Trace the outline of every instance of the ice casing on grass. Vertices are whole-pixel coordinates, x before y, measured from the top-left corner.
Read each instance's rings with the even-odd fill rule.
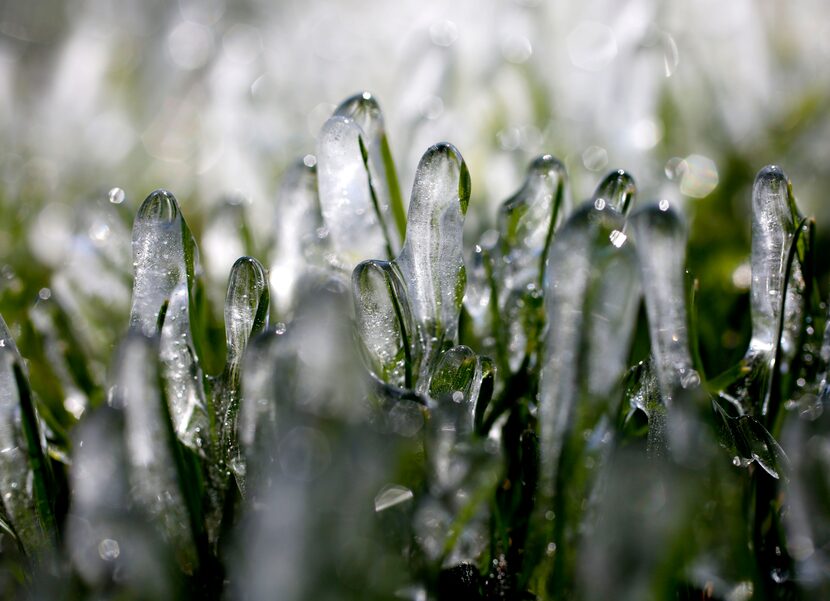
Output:
[[[393,597],[385,581],[398,579],[398,572],[373,573],[372,565],[397,561],[380,543],[388,533],[378,533],[373,500],[387,484],[395,456],[386,438],[369,427],[363,405],[366,394],[364,374],[354,349],[353,332],[349,318],[350,293],[338,278],[300,290],[295,318],[283,327],[262,333],[250,341],[244,360],[239,437],[248,462],[244,520],[240,524],[237,552],[231,556],[231,587],[244,599],[304,599],[313,598],[372,599]],[[262,570],[263,561],[274,569]]]
[[[238,370],[244,352],[250,337],[257,334],[267,327],[270,296],[268,282],[264,268],[256,259],[249,257],[242,257],[234,263],[230,274],[224,311],[227,351],[227,364],[229,369]]]
[[[356,327],[360,334],[359,338],[367,363],[372,371],[379,379],[396,387],[408,389],[412,387],[411,342],[414,329],[404,284],[395,265],[386,261],[369,260],[361,263],[355,268],[352,278],[352,290],[355,302]]]
[[[74,431],[73,468],[71,472],[71,503],[66,529],[66,545],[72,564],[86,586],[97,591],[120,591],[128,598],[148,600],[173,597],[173,577],[171,566],[175,564],[158,532],[132,500],[132,487],[129,478],[130,469],[127,454],[123,411],[109,406],[102,406],[86,416]]]
[[[427,460],[428,494],[417,498],[413,527],[420,546],[430,560],[437,561],[444,567],[475,561],[484,551],[488,542],[489,509],[483,501],[482,491],[490,491],[496,484],[500,471],[494,458],[495,454],[474,434],[481,403],[489,399],[488,387],[492,391],[493,367],[489,358],[477,356],[468,346],[459,345],[442,352],[432,373],[429,388],[430,416],[426,424],[424,451]]]
[[[789,282],[785,281],[786,262],[790,244],[796,232],[798,217],[791,194],[790,183],[785,173],[778,166],[767,166],[756,175],[752,196],[752,236],[751,259],[752,280],[751,293],[752,336],[749,353],[774,353],[778,343],[778,335],[782,296],[786,287],[788,295],[784,305],[785,317],[785,326],[782,333],[781,341],[785,354],[794,351],[798,334],[797,325],[790,323],[795,313],[801,313],[798,309],[798,299],[789,296],[796,294]]]
[[[629,221],[635,240],[644,290],[653,359],[663,405],[670,406],[675,390],[695,387],[700,384],[699,374],[694,370],[689,350],[685,286],[684,282],[685,266],[686,228],[678,214],[665,199],[659,204],[648,205],[633,214]]]
[[[465,267],[462,254],[463,234],[463,223],[470,195],[470,179],[466,164],[456,148],[446,142],[432,146],[425,152],[417,168],[408,213],[406,237],[402,251],[395,261],[407,291],[407,295],[415,325],[415,335],[418,360],[413,363],[419,371],[417,388],[425,391],[429,380],[428,375],[441,349],[451,347],[457,340],[459,318],[466,280]]]
[[[198,255],[195,243],[174,196],[165,190],[157,190],[149,195],[138,211],[133,228],[133,252],[135,273],[130,325],[147,336],[153,336],[158,328],[160,312],[166,306],[160,340],[160,356],[170,411],[177,435],[188,447],[201,450],[206,444],[209,420],[207,415],[202,373],[191,332],[192,307],[197,303],[197,279],[200,274]]]
[[[752,323],[752,338],[742,362],[742,374],[721,392],[721,397],[732,403],[741,415],[765,416],[768,410],[774,370],[785,367],[774,365],[777,354],[786,365],[796,352],[804,310],[804,281],[798,256],[793,258],[787,279],[788,261],[798,228],[798,215],[788,178],[779,166],[767,166],[757,174],[752,193],[752,230],[750,303]]]
[[[564,165],[551,155],[545,155],[537,158],[529,165],[524,183],[516,193],[503,203],[499,210],[498,219],[500,262],[498,269],[500,282],[505,286],[505,294],[512,290],[524,292],[528,285],[541,286],[544,273],[544,266],[554,230],[568,212],[566,193],[567,175]],[[500,306],[505,305],[502,299]]]
[[[367,93],[347,99],[324,124],[318,140],[317,165],[318,189],[323,218],[331,244],[330,263],[349,273],[359,261],[374,257],[390,259],[398,252],[400,236],[398,226],[400,219],[395,213],[402,212],[396,176],[386,140],[381,112],[374,98]]]
[[[316,165],[309,165],[302,161],[290,166],[284,176],[279,189],[275,208],[276,216],[273,252],[270,257],[270,278],[274,285],[272,300],[279,320],[285,321],[294,309],[296,289],[303,274],[311,269],[323,267],[328,244],[328,233],[324,227],[319,200]]]
[[[51,473],[45,451],[46,445],[26,377],[23,361],[4,321],[0,316],[0,502],[2,506],[2,513],[9,522],[17,539],[27,555],[39,560],[53,547],[56,533],[52,504]]]
[[[149,339],[140,332],[132,331],[122,344],[115,367],[116,382],[110,402],[113,407],[122,411],[131,497],[157,527],[173,551],[180,567],[186,573],[193,573],[198,564],[198,560],[188,505],[183,488],[182,476],[177,463],[177,444],[170,420],[169,411],[163,396],[158,361],[157,339]]]
[[[457,486],[466,473],[468,466],[466,462],[453,460],[453,450],[458,443],[469,438],[474,430],[475,406],[482,380],[480,359],[469,347],[461,345],[452,348],[443,353],[437,363],[430,382],[429,397],[435,401],[427,430],[428,439],[426,450],[431,471],[433,485],[443,490],[451,490]]]
[[[546,305],[549,328],[547,333],[545,359],[542,375],[539,411],[543,493],[550,497],[562,448],[580,403],[607,403],[621,375],[630,345],[640,288],[634,251],[631,244],[622,233],[623,218],[607,204],[587,203],[576,211],[560,230],[551,248],[548,262],[546,284]]]
[[[536,343],[535,336],[542,328],[543,315],[540,307],[536,315],[543,289],[544,268],[554,231],[570,211],[567,195],[567,175],[564,165],[557,159],[549,155],[542,155],[530,163],[523,186],[500,207],[498,217],[499,241],[492,268],[492,285],[497,287],[498,310],[503,319],[493,319],[492,329],[501,340],[499,345],[504,366],[515,372]],[[482,260],[488,260],[488,255],[482,255]]]
[[[461,155],[451,144],[440,143],[427,150],[418,166],[409,207],[405,244],[399,256],[391,262],[367,261],[358,266],[353,275],[353,291],[356,301],[358,332],[373,367],[382,373],[374,373],[380,379],[393,384],[410,379],[415,390],[425,394],[429,386],[430,374],[441,351],[453,346],[457,340],[459,318],[466,279],[466,274],[462,254],[462,229],[470,192],[469,173]],[[408,339],[411,375],[405,374],[406,360],[402,367],[397,357],[406,351],[406,339]]]
[[[375,97],[369,92],[364,91],[345,100],[338,106],[334,113],[354,120],[363,132],[364,161],[369,174],[372,189],[380,211],[392,217],[383,219],[386,235],[396,253],[400,246],[400,242],[406,226],[406,216],[399,184],[386,133],[382,111]]]
[[[226,463],[233,471],[240,486],[244,491],[244,460],[240,455],[238,440],[238,418],[241,389],[241,364],[250,338],[267,328],[270,296],[267,276],[263,267],[255,258],[242,257],[234,263],[230,274],[224,312],[225,318],[227,357],[222,379],[216,389],[219,394],[214,403],[219,422],[220,452]]]
[[[276,331],[266,331],[252,340],[244,361],[238,433],[241,446],[249,465],[260,452],[268,453],[284,414],[298,410],[323,415],[336,415],[347,421],[357,421],[365,416],[365,381],[358,366],[359,361],[353,350],[353,332],[348,313],[351,300],[343,282],[335,278],[322,282],[315,282],[299,291],[298,310],[293,321]]]
[[[635,238],[640,272],[642,277],[651,344],[651,367],[656,372],[657,398],[651,398],[654,393],[648,379],[652,377],[648,369],[644,373],[641,393],[650,397],[642,401],[649,420],[648,444],[651,452],[659,454],[667,448],[666,431],[666,413],[678,391],[697,387],[700,383],[700,376],[693,367],[689,347],[684,277],[685,269],[686,231],[683,220],[666,199],[657,204],[646,205],[628,219]]]
[[[574,550],[579,532],[572,526],[579,523],[592,489],[594,468],[584,466],[586,453],[601,463],[612,437],[610,426],[620,381],[630,347],[640,294],[635,251],[623,232],[623,220],[620,214],[605,202],[588,202],[578,209],[560,228],[550,250],[546,274],[545,301],[548,323],[538,411],[541,459],[539,485],[528,546],[533,554],[542,554],[553,543],[558,552],[541,560],[538,569],[552,590],[569,590],[574,576]],[[555,515],[553,525],[547,515],[552,511]]]

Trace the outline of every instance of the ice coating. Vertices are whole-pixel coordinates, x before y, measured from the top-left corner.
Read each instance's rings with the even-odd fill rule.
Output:
[[[568,590],[575,569],[578,532],[569,524],[580,523],[596,486],[594,464],[601,466],[614,438],[612,423],[615,415],[622,376],[630,349],[640,294],[635,251],[623,231],[623,218],[610,204],[589,201],[576,210],[557,232],[549,253],[544,294],[548,327],[545,342],[538,409],[540,454],[539,482],[528,547],[544,555],[535,572],[549,585],[556,580],[556,590]],[[558,551],[550,554],[551,545]]]
[[[174,551],[180,567],[187,573],[192,573],[198,563],[187,505],[181,489],[180,476],[177,469],[174,446],[176,442],[170,425],[167,407],[160,393],[156,343],[137,332],[132,332],[122,344],[116,365],[116,388],[112,403],[124,411],[124,425],[131,496],[138,503],[157,526]]]
[[[752,195],[752,233],[750,298],[752,325],[752,338],[742,363],[743,374],[720,393],[721,397],[734,405],[740,414],[768,414],[776,359],[781,358],[780,370],[784,371],[796,352],[805,310],[805,283],[798,253],[791,254],[798,232],[798,215],[787,176],[778,166],[767,166],[760,171],[756,177]]]
[[[393,219],[384,219],[386,234],[394,252],[400,249],[400,241],[406,227],[406,219],[396,172],[386,134],[382,112],[376,99],[370,92],[363,92],[347,99],[338,106],[333,114],[353,119],[363,131],[363,140],[366,152],[366,164],[378,205],[384,213],[389,212]]]
[[[99,384],[93,370],[89,369],[86,361],[77,361],[75,357],[83,357],[88,360],[89,355],[85,351],[89,348],[80,336],[75,335],[78,330],[77,324],[53,296],[47,299],[40,298],[29,312],[30,320],[42,343],[50,368],[61,388],[64,408],[77,418],[89,408],[89,398],[85,391]]]
[[[19,353],[14,340],[1,314],[0,317],[0,348],[6,348],[13,352],[16,357],[19,357]]]
[[[473,431],[474,421],[474,409],[481,383],[481,371],[476,354],[468,347],[461,345],[449,349],[440,356],[436,365],[429,388],[429,395],[434,400],[428,425],[426,451],[431,471],[433,492],[451,490],[461,482],[468,470],[468,463],[455,452],[456,445],[467,438]]]
[[[167,549],[156,530],[132,501],[124,426],[123,411],[104,405],[85,418],[74,432],[73,468],[71,472],[71,502],[66,531],[67,546],[73,565],[85,584],[99,589],[120,590],[130,598],[169,598],[172,594]]]
[[[464,305],[472,320],[477,336],[484,337],[488,331],[492,311],[491,302],[495,304],[497,300],[493,299],[492,280],[494,273],[494,262],[493,258],[494,248],[488,247],[480,241],[474,248],[467,269],[467,282],[464,299]]]
[[[168,303],[161,331],[160,350],[163,377],[167,384],[170,411],[177,434],[184,443],[193,448],[202,448],[208,425],[201,369],[194,347],[190,326],[190,306],[196,278],[199,273],[198,254],[191,234],[181,214],[175,197],[167,191],[157,190],[149,195],[138,211],[133,228],[133,249],[135,274],[130,324],[146,336],[152,336],[156,333],[162,308]]]
[[[472,349],[464,345],[459,345],[444,352],[438,360],[429,385],[429,395],[436,403],[433,413],[437,414],[436,419],[444,422],[443,429],[451,429],[459,435],[467,435],[473,432],[475,406],[481,385],[482,369],[479,363],[479,358]]]
[[[277,420],[278,415],[276,393],[281,383],[284,387],[287,382],[278,382],[283,373],[282,366],[288,362],[293,355],[293,349],[283,333],[266,332],[252,339],[245,357],[241,383],[242,389],[239,412],[238,427],[238,437],[246,462],[251,463],[258,455],[262,460],[264,452],[272,447],[276,436]]]
[[[281,183],[275,209],[276,214],[274,248],[271,258],[269,277],[273,288],[272,301],[281,320],[293,310],[296,286],[299,278],[312,266],[322,266],[328,234],[324,228],[317,188],[317,174],[315,165],[308,166],[304,161],[299,161],[288,169]]]
[[[697,387],[701,379],[693,367],[689,349],[684,277],[685,269],[686,228],[680,216],[666,200],[658,204],[648,205],[635,212],[628,220],[635,238],[648,318],[653,360],[663,402],[668,407],[677,389]]]
[[[229,365],[239,365],[249,338],[267,328],[269,303],[269,288],[265,270],[256,259],[249,257],[242,257],[234,263],[230,274],[224,312],[227,344],[227,361]]]
[[[355,301],[355,313],[356,327],[374,374],[383,381],[401,388],[412,388],[411,361],[411,338],[413,327],[403,283],[392,264],[384,261],[371,260],[360,263],[355,269],[352,279],[352,290]]]
[[[417,169],[409,208],[406,237],[402,252],[395,261],[407,289],[408,297],[418,333],[421,356],[419,386],[426,387],[427,381],[426,375],[440,348],[452,345],[457,336],[458,322],[466,279],[462,250],[462,229],[470,193],[470,180],[466,165],[458,150],[450,144],[442,143],[431,147],[423,156]]]
[[[751,294],[752,338],[750,344],[750,353],[774,353],[777,342],[782,291],[787,282],[784,281],[788,250],[796,229],[796,225],[789,180],[781,168],[776,166],[767,166],[757,174],[752,195],[752,236],[751,259],[752,277]],[[794,345],[793,333],[785,327],[782,342],[791,349]],[[791,312],[794,307],[785,305],[785,313]]]
[[[547,269],[545,299],[549,328],[547,333],[545,361],[542,373],[539,410],[542,469],[541,482],[543,496],[551,495],[561,451],[578,403],[606,400],[621,377],[633,332],[633,326],[640,290],[636,277],[636,259],[630,243],[614,235],[622,229],[622,217],[608,205],[599,208],[590,202],[577,210],[563,225],[551,247]]]
[[[541,285],[544,264],[554,229],[562,219],[567,211],[565,193],[567,176],[564,165],[549,154],[535,159],[529,166],[525,180],[520,190],[501,205],[498,217],[501,260],[498,273],[507,293],[511,290],[523,290],[530,284]],[[500,305],[505,305],[507,294],[501,300]]]
[[[328,232],[331,245],[331,262],[334,266],[350,272],[358,262],[371,258],[393,258],[394,248],[387,236],[388,224],[392,218],[389,207],[380,204],[372,189],[364,157],[365,148],[362,141],[363,132],[354,120],[335,114],[323,126],[318,141],[317,164],[318,189],[323,219]]]
[[[631,207],[635,202],[637,193],[636,184],[634,178],[624,170],[620,169],[609,173],[598,185],[592,197],[592,201],[596,203],[601,200],[611,206],[624,216],[627,215]]]
[[[2,506],[2,513],[10,523],[25,552],[33,558],[40,558],[53,545],[54,525],[46,496],[49,476],[44,452],[45,442],[42,438],[37,417],[22,367],[23,363],[3,321],[0,316],[0,502]]]

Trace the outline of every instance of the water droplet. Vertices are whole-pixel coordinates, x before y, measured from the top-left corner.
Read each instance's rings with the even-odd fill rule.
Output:
[[[117,541],[112,539],[104,539],[99,543],[98,548],[99,556],[106,561],[113,561],[119,557],[120,553],[120,547]]]
[[[548,556],[552,556],[555,552],[557,547],[555,543],[551,542],[547,545],[546,549],[546,553]]]
[[[679,179],[683,174],[685,172],[686,166],[685,160],[679,157],[671,157],[666,163],[664,169],[665,174],[668,179],[673,181]]]
[[[751,285],[752,277],[751,268],[749,262],[743,262],[733,271],[731,279],[736,289],[741,290],[749,290]]]
[[[681,377],[680,382],[682,389],[689,389],[698,387],[700,384],[700,377],[698,373],[692,369],[688,369]]]
[[[717,168],[713,160],[701,155],[693,154],[688,156],[684,160],[684,168],[680,184],[680,190],[682,194],[695,198],[703,198],[709,195],[717,186],[719,182],[719,178]]]
[[[117,204],[122,204],[126,197],[125,191],[119,187],[115,187],[110,189],[108,193],[108,199],[110,203]]]

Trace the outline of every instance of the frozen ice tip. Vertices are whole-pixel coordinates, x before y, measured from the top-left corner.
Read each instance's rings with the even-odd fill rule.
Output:
[[[174,195],[166,190],[162,189],[158,189],[151,193],[144,201],[138,211],[136,220],[172,222],[176,219],[179,213],[179,208],[178,203]]]

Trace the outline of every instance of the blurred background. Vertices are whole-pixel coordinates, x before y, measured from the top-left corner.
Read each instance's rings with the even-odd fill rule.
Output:
[[[456,144],[469,164],[474,190],[467,221],[469,247],[493,224],[497,207],[520,183],[533,156],[550,152],[567,163],[574,199],[586,198],[606,171],[624,167],[638,179],[641,201],[669,197],[682,202],[691,228],[688,268],[700,281],[701,339],[707,372],[717,373],[742,356],[748,336],[750,190],[755,173],[767,163],[781,164],[790,176],[802,212],[818,217],[820,257],[826,256],[830,214],[824,195],[830,184],[825,142],[830,138],[830,23],[822,0],[666,3],[655,0],[555,2],[536,0],[457,0],[453,2],[354,0],[204,0],[8,0],[0,5],[0,311],[18,332],[27,306],[71,284],[73,271],[87,274],[75,284],[98,289],[120,335],[127,323],[129,283],[108,280],[91,266],[94,249],[111,244],[121,251],[106,253],[129,272],[129,226],[138,204],[153,189],[163,187],[175,192],[199,240],[211,288],[221,300],[229,267],[239,254],[238,244],[210,225],[218,211],[229,203],[241,208],[256,240],[268,240],[274,227],[280,176],[290,163],[315,151],[316,134],[337,103],[356,92],[370,90],[380,101],[405,197],[419,157],[430,144],[443,140]],[[95,221],[101,203],[116,216]],[[113,187],[123,188],[125,196],[107,197]],[[825,293],[827,264],[820,270]]]

